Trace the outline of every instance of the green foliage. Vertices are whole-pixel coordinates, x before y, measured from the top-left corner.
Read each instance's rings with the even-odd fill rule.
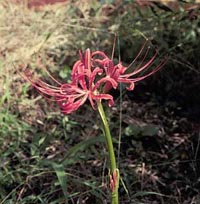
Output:
[[[138,125],[132,124],[127,127],[126,127],[124,131],[125,135],[129,136],[133,136],[137,138],[137,137],[148,136],[154,136],[158,135],[159,127],[154,125],[140,125],[142,126]]]
[[[62,188],[63,193],[65,197],[65,203],[67,204],[68,202],[67,187],[67,175],[65,173],[65,169],[63,165],[61,164],[57,165],[59,164],[53,164],[53,167],[55,171],[58,178],[59,183]]]

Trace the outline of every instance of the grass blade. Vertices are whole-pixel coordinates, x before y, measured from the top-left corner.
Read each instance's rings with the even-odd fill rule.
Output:
[[[65,167],[61,164],[59,164],[53,163],[53,167],[56,173],[59,183],[61,187],[66,200],[65,203],[66,204],[68,204],[68,200],[67,189],[67,179],[66,174],[64,168]]]

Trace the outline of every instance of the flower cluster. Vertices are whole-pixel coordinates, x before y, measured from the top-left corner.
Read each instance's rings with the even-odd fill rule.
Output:
[[[160,69],[164,65],[165,61],[163,61],[152,69],[149,73],[139,77],[135,77],[135,76],[151,66],[153,66],[157,53],[146,62],[146,58],[149,50],[149,47],[144,53],[145,45],[143,46],[133,61],[128,67],[124,66],[121,62],[115,65],[112,58],[110,59],[104,52],[100,51],[91,52],[88,48],[83,54],[81,51],[79,52],[80,58],[74,65],[72,69],[71,76],[71,82],[62,84],[55,79],[49,74],[51,78],[56,84],[56,86],[53,86],[44,82],[40,80],[34,80],[28,72],[25,72],[25,76],[28,81],[38,90],[45,95],[53,97],[55,101],[59,104],[63,113],[68,114],[76,110],[85,103],[87,99],[89,100],[91,105],[94,110],[95,108],[95,102],[101,102],[101,100],[108,100],[109,107],[110,105],[111,107],[114,103],[112,95],[109,94],[109,90],[113,88],[116,89],[120,83],[126,84],[128,90],[133,90],[135,82],[142,80],[147,77],[151,75]],[[131,70],[132,65],[140,58],[140,62],[132,72]]]

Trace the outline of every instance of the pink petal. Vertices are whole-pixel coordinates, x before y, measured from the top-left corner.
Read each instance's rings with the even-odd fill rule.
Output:
[[[99,95],[94,95],[93,98],[95,100],[99,100],[100,102],[103,98],[105,100],[109,100],[109,106],[113,106],[114,104],[113,96],[109,94],[97,94]]]

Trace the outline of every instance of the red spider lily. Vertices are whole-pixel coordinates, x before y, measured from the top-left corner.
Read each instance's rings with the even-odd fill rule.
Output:
[[[40,80],[33,80],[32,76],[27,72],[25,72],[25,76],[28,81],[38,90],[45,95],[53,97],[55,101],[59,104],[63,113],[68,114],[76,110],[85,103],[88,98],[93,109],[95,109],[95,102],[101,102],[101,100],[108,100],[111,107],[114,103],[113,98],[110,94],[107,94],[110,89],[112,88],[116,89],[119,83],[130,84],[127,88],[129,90],[133,90],[135,82],[142,80],[147,77],[158,71],[165,63],[163,60],[159,65],[157,65],[154,69],[148,73],[140,77],[133,77],[137,74],[140,73],[150,67],[153,63],[156,57],[157,53],[149,60],[145,64],[144,61],[148,53],[149,49],[142,55],[145,45],[145,43],[136,57],[131,64],[127,67],[123,66],[121,62],[114,66],[113,59],[113,55],[111,59],[107,57],[105,53],[100,51],[96,51],[91,53],[89,48],[84,52],[86,53],[79,52],[81,58],[74,65],[71,74],[71,83],[65,84],[67,83],[61,84],[50,75],[46,69],[46,71],[50,77],[58,86],[53,86],[46,83]],[[132,73],[130,68],[141,55],[142,58],[140,63]]]
[[[142,80],[158,71],[159,69],[163,67],[166,62],[166,60],[161,61],[158,65],[153,68],[153,70],[146,74],[140,77],[133,77],[136,75],[153,66],[153,64],[157,55],[157,51],[151,59],[149,59],[145,64],[144,62],[146,58],[150,48],[148,47],[146,51],[142,56],[146,43],[145,43],[135,58],[132,62],[128,67],[123,66],[121,62],[120,62],[116,65],[114,65],[113,60],[113,55],[111,59],[109,59],[103,52],[99,51],[93,52],[93,56],[98,55],[102,58],[100,59],[95,59],[95,62],[104,69],[105,73],[105,77],[102,78],[97,82],[96,87],[98,87],[100,83],[107,81],[106,82],[104,86],[104,93],[106,93],[112,88],[116,88],[118,84],[118,83],[122,83],[129,84],[129,87],[126,88],[129,90],[133,90],[135,86],[135,82]],[[142,59],[138,66],[131,73],[131,67],[136,61],[140,57],[142,57]]]
[[[46,70],[51,79],[57,84],[57,86],[53,86],[46,83],[40,80],[34,80],[29,71],[24,72],[25,78],[39,91],[45,95],[52,96],[59,105],[61,109],[64,114],[68,114],[78,109],[82,105],[89,99],[92,107],[95,108],[94,101],[108,100],[111,107],[114,103],[113,98],[110,94],[101,93],[97,90],[97,86],[95,86],[95,79],[99,74],[99,76],[103,73],[103,69],[96,67],[91,66],[92,59],[91,61],[91,53],[88,48],[84,54],[80,53],[81,59],[75,63],[72,70],[71,79],[71,83],[67,84],[62,84],[55,79],[49,74],[47,70]]]

